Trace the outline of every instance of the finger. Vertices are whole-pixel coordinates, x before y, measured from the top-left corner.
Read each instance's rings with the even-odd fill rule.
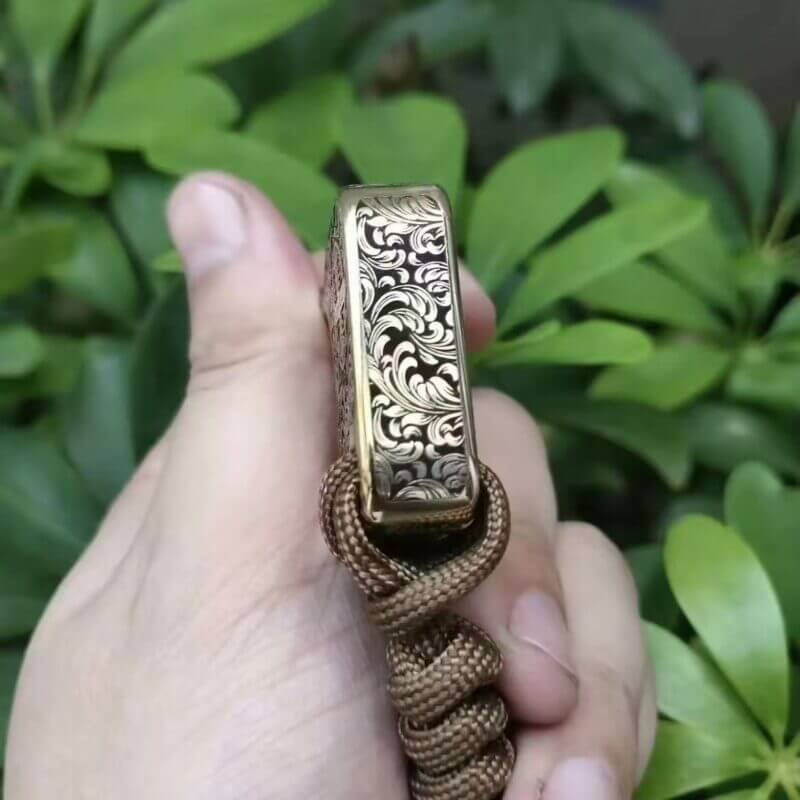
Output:
[[[467,349],[472,352],[477,352],[487,345],[493,338],[495,334],[496,318],[496,310],[493,302],[483,287],[464,264],[460,262],[459,273],[459,279],[464,317],[465,334]]]
[[[458,605],[458,610],[486,630],[502,648],[504,664],[499,683],[514,716],[519,720],[532,723],[551,723],[562,719],[573,707],[577,698],[577,685],[562,602],[561,586],[555,564],[553,536],[556,525],[556,505],[543,442],[535,423],[524,409],[506,396],[494,391],[475,391],[474,402],[479,455],[498,474],[508,493],[511,512],[511,538],[506,554],[496,570],[479,588]]]
[[[530,730],[520,738],[518,762],[505,800],[521,800],[532,795],[539,783],[544,783],[543,800],[621,800],[632,796],[637,776],[640,712],[647,670],[647,661],[640,624],[635,586],[622,556],[606,537],[589,525],[567,523],[560,526],[556,541],[557,562],[563,585],[566,609],[573,641],[573,653],[580,680],[579,700],[576,709],[564,723],[547,730]]]
[[[171,233],[185,263],[191,327],[190,353],[191,373],[187,396],[173,426],[170,451],[156,497],[159,530],[168,531],[170,545],[192,556],[194,562],[218,556],[223,547],[229,547],[245,559],[263,549],[262,531],[316,531],[315,499],[321,474],[333,457],[334,404],[328,341],[319,305],[319,286],[311,259],[276,208],[251,185],[219,173],[201,173],[182,182],[173,193],[168,212]],[[322,555],[321,537],[314,535],[313,540],[289,541],[280,558],[298,557],[298,566]]]
[[[496,314],[494,304],[489,295],[462,262],[459,267],[459,279],[467,349],[474,352],[478,351],[488,344],[495,335]],[[325,253],[320,251],[311,255],[321,284],[324,275]]]

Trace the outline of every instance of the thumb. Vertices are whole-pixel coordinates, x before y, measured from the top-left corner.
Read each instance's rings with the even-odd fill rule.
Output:
[[[191,357],[193,378],[206,386],[209,374],[236,368],[243,363],[269,354],[275,366],[292,366],[296,361],[281,358],[291,352],[296,356],[327,357],[327,343],[318,304],[319,279],[311,259],[274,205],[254,187],[221,173],[200,173],[180,183],[169,201],[168,216],[171,234],[185,264],[191,315]]]
[[[185,265],[190,314],[190,377],[187,395],[171,430],[169,454],[156,498],[162,530],[168,530],[171,544],[181,549],[186,543],[196,555],[227,546],[248,550],[238,536],[257,546],[256,530],[315,530],[317,483],[333,456],[333,400],[327,336],[319,304],[319,281],[310,257],[273,204],[252,186],[221,173],[198,173],[179,184],[169,202],[168,217],[171,234]]]

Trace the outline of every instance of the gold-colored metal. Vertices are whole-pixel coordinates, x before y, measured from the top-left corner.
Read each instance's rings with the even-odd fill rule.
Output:
[[[360,467],[363,512],[369,521],[397,530],[419,523],[452,524],[466,523],[472,516],[480,489],[466,361],[457,264],[448,199],[437,186],[357,186],[343,189],[333,212],[323,303],[330,331],[335,364],[339,441],[342,453],[355,449]]]

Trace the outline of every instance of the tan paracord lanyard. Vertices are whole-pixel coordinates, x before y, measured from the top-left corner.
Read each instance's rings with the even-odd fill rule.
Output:
[[[366,597],[371,620],[387,634],[388,689],[399,716],[399,734],[412,765],[411,793],[420,800],[489,800],[502,794],[513,766],[514,751],[504,732],[508,716],[502,699],[491,686],[503,665],[499,649],[482,630],[447,609],[489,575],[504,554],[509,532],[508,502],[501,483],[491,470],[477,460],[465,359],[458,276],[447,197],[435,186],[363,186],[344,189],[335,208],[330,237],[323,302],[333,349],[341,456],[328,470],[321,489],[320,507],[323,532],[333,554],[346,565]]]

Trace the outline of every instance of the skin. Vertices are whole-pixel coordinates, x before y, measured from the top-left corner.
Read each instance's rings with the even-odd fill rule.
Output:
[[[270,201],[249,185],[220,173],[201,173],[182,182],[168,206],[171,233],[186,265],[191,315],[191,378],[184,403],[171,426],[111,508],[91,545],[58,590],[33,637],[20,678],[12,715],[5,775],[6,800],[96,799],[205,800],[408,797],[405,768],[384,686],[382,643],[365,619],[363,605],[349,577],[325,549],[317,521],[316,499],[321,476],[335,456],[331,359],[319,302],[321,260],[308,255]],[[500,687],[514,715],[518,760],[505,799],[629,798],[652,748],[656,717],[652,681],[643,644],[635,588],[621,554],[599,530],[579,522],[559,522],[543,441],[534,421],[515,401],[492,390],[473,392],[479,453],[504,481],[512,508],[512,543],[496,572],[458,608],[494,636],[506,656]],[[462,290],[469,346],[478,349],[494,335],[492,303],[467,272]]]

